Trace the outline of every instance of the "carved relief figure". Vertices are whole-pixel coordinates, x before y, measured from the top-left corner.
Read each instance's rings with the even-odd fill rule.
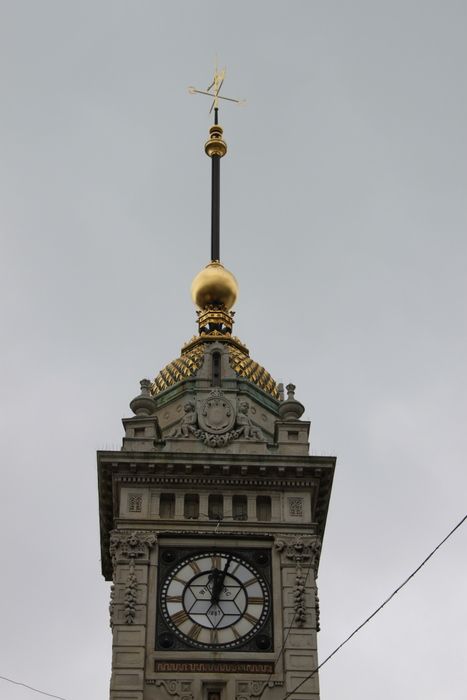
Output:
[[[261,430],[253,425],[251,420],[248,415],[249,405],[247,401],[241,401],[239,404],[239,410],[236,422],[236,427],[239,437],[242,436],[247,439],[253,439],[264,440],[263,435]]]
[[[175,429],[171,435],[171,437],[188,437],[192,434],[194,434],[197,429],[197,416],[195,410],[195,405],[193,401],[189,401],[183,405],[184,415],[179,425]]]

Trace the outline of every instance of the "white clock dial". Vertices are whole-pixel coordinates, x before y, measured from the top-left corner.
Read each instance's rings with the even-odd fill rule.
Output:
[[[249,562],[232,552],[203,552],[186,557],[172,569],[163,585],[161,593],[161,605],[162,613],[169,628],[190,645],[198,647],[220,647],[229,648],[238,646],[248,640],[262,627],[269,613],[270,601],[269,589],[263,578]]]

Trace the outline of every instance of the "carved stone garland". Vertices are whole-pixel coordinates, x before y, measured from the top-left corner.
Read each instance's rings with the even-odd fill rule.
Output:
[[[294,562],[296,570],[295,575],[295,583],[293,592],[294,604],[294,620],[298,627],[302,627],[306,621],[306,602],[305,598],[307,571],[303,568],[306,563],[308,570],[313,569],[315,574],[314,579],[316,578],[316,567],[318,560],[321,547],[321,542],[317,537],[279,535],[276,539],[274,547],[288,559]],[[316,594],[317,631],[319,631],[319,601]]]
[[[112,530],[110,538],[110,551],[113,568],[113,582],[111,587],[109,613],[110,611],[110,626],[113,627],[116,602],[115,581],[117,564],[124,562],[129,562],[129,571],[124,594],[124,616],[126,624],[133,624],[135,619],[138,585],[135,568],[135,561],[139,559],[148,559],[150,550],[158,539],[156,533],[149,531],[134,530],[128,531]]]

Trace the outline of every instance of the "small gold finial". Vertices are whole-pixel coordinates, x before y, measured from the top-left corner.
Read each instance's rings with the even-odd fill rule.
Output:
[[[227,146],[226,142],[222,139],[223,131],[222,126],[215,124],[210,127],[209,134],[210,132],[210,137],[205,144],[205,151],[207,155],[211,158],[216,155],[222,158],[227,152]]]

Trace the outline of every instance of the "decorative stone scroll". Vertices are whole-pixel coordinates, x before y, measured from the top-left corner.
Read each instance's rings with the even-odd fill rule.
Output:
[[[283,680],[253,681],[238,680],[240,681],[236,681],[236,689],[235,700],[251,700],[255,698],[261,698],[266,687],[272,688],[279,686],[283,686]]]
[[[314,578],[316,578],[316,568],[321,547],[321,543],[318,537],[296,535],[298,536],[282,535],[278,535],[275,542],[275,548],[282,554],[284,558],[294,562],[296,570],[295,583],[293,591],[294,607],[294,616],[293,620],[300,628],[306,623],[306,604],[305,597],[307,573],[304,567],[307,566],[308,570],[314,569]]]
[[[179,424],[170,435],[171,438],[188,438],[193,436],[210,447],[222,447],[239,438],[249,439],[264,441],[264,437],[261,430],[253,424],[248,415],[249,405],[247,401],[240,401],[237,412],[231,401],[227,399],[221,389],[216,388],[212,390],[198,410],[196,405],[192,400],[184,404],[184,416]]]
[[[170,696],[179,698],[181,700],[193,700],[193,696],[192,681],[183,681],[159,679],[155,679],[155,685],[158,687],[162,687]]]
[[[114,624],[116,600],[115,589],[116,584],[115,579],[117,563],[129,562],[129,570],[124,593],[124,616],[126,624],[133,624],[135,619],[138,585],[135,568],[135,561],[139,559],[148,559],[150,550],[157,540],[157,534],[151,531],[132,530],[128,531],[112,530],[110,537],[110,551],[113,567],[113,582],[111,586],[109,611],[110,615],[110,627]]]
[[[236,700],[249,700],[256,697],[261,696],[264,690],[267,685],[267,681],[236,681]]]

